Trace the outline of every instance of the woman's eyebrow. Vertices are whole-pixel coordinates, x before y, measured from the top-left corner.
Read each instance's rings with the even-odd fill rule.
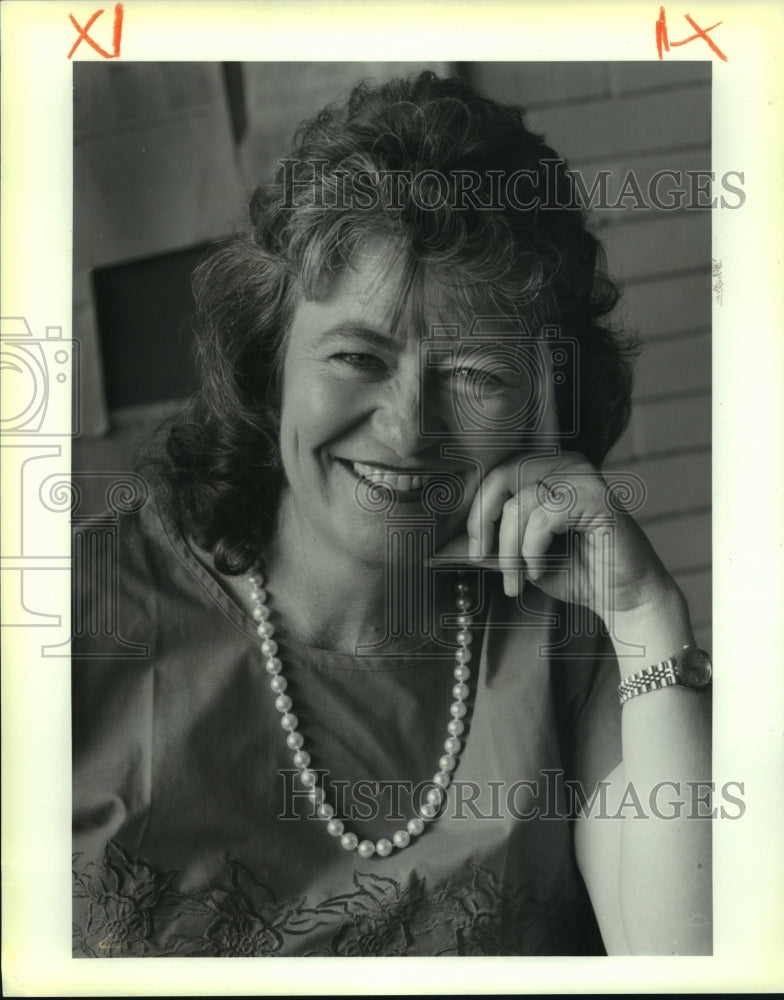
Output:
[[[325,342],[342,337],[357,337],[372,345],[388,351],[398,345],[398,341],[388,333],[384,333],[379,330],[369,327],[360,322],[354,323],[348,322],[338,324],[327,329],[320,334],[317,341],[319,345]]]

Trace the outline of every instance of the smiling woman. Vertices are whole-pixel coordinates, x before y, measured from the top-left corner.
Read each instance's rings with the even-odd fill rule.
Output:
[[[322,299],[301,301],[295,308],[287,342],[280,435],[281,458],[287,485],[279,512],[276,544],[289,553],[300,547],[298,559],[329,567],[339,580],[356,576],[356,566],[366,566],[370,576],[360,595],[377,603],[363,615],[369,621],[384,621],[386,600],[383,568],[388,559],[386,524],[362,489],[382,484],[394,504],[421,504],[423,490],[447,477],[457,477],[464,501],[433,523],[434,543],[439,547],[461,532],[482,474],[519,449],[517,441],[508,440],[505,447],[458,425],[455,405],[469,386],[478,387],[486,427],[515,413],[524,392],[525,367],[499,366],[492,341],[467,365],[460,351],[453,351],[452,364],[431,368],[422,365],[421,346],[439,318],[438,303],[424,303],[421,319],[404,311],[395,329],[392,325],[401,294],[401,252],[381,243],[364,247]],[[340,647],[350,652],[361,643],[361,635],[348,635]],[[351,607],[359,612],[362,598],[352,595]],[[455,447],[451,457],[441,450],[447,441]]]
[[[628,419],[631,346],[602,322],[616,298],[560,160],[514,108],[482,98],[463,81],[426,74],[378,87],[365,85],[303,126],[274,183],[258,187],[250,202],[251,230],[219,248],[198,269],[201,389],[168,431],[151,502],[127,520],[122,535],[121,634],[150,648],[146,661],[100,661],[77,649],[74,670],[76,952],[89,955],[364,955],[694,953],[710,951],[709,824],[673,821],[655,797],[663,785],[684,791],[708,777],[707,656],[696,651],[684,598],[629,512],[633,502],[597,470]],[[542,180],[548,204],[521,195],[524,180]]]

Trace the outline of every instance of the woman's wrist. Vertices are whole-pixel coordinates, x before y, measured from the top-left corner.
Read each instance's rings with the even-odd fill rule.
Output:
[[[605,623],[610,635],[618,661],[622,680],[647,666],[660,662],[670,657],[684,646],[694,644],[694,636],[690,620],[688,605],[684,595],[672,580],[647,603],[631,610],[613,613]]]

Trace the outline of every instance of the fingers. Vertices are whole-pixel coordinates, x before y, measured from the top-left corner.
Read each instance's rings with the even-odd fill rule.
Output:
[[[546,557],[555,535],[565,532],[568,526],[568,515],[566,511],[549,509],[541,504],[540,487],[539,482],[510,498],[504,506],[499,533],[499,561],[504,577],[504,591],[509,596],[517,596],[526,577],[535,583],[547,570]],[[522,558],[522,570],[516,565]]]
[[[570,524],[580,530],[589,530],[597,514],[603,513],[604,479],[581,455],[560,452],[556,454],[518,457],[492,469],[478,487],[467,521],[468,542],[466,555],[473,564],[488,565],[493,561],[503,574],[505,592],[510,596],[518,595],[525,578],[538,582],[548,571],[546,556],[556,535],[567,531]]]
[[[534,582],[540,578],[545,570],[545,557],[555,534],[566,529],[563,519],[539,506],[532,511],[525,526],[521,550],[526,567],[527,577]]]
[[[472,559],[493,554],[494,546],[495,525],[501,517],[506,502],[514,491],[514,484],[509,482],[511,472],[506,462],[490,471],[480,484],[470,510],[466,525],[468,534],[468,554]]]
[[[469,538],[468,554],[472,558],[481,558],[495,554],[494,540],[497,526],[503,514],[504,506],[509,499],[529,487],[533,488],[541,478],[547,475],[561,459],[555,446],[548,455],[516,456],[490,470],[480,483],[469,513],[466,526]]]
[[[499,559],[503,577],[504,592],[510,597],[518,594],[524,578],[525,565],[516,566],[515,562],[520,560],[522,555],[520,543],[524,531],[526,516],[526,505],[522,494],[517,494],[506,501],[504,505],[499,532]]]

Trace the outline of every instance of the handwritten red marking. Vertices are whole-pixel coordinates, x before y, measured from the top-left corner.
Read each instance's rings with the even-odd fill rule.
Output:
[[[665,7],[660,7],[659,17],[656,22],[656,43],[659,60],[663,59],[663,51],[670,52],[670,47],[681,46],[687,44],[699,38],[703,39],[715,53],[724,61],[728,61],[728,58],[708,36],[708,33],[723,23],[722,21],[716,23],[707,28],[703,29],[693,20],[689,14],[685,14],[684,17],[696,33],[678,41],[669,41],[666,20]]]
[[[669,52],[669,47],[666,20],[666,16],[664,8],[660,7],[659,17],[656,23],[656,42],[659,60],[663,59],[662,49]]]
[[[682,45],[699,37],[703,38],[712,50],[724,61],[728,61],[728,58],[708,36],[707,32],[712,30],[723,23],[721,21],[705,29],[700,28],[690,16],[691,15],[687,14],[683,16],[695,30],[696,34],[680,42],[673,42],[672,45]]]
[[[74,53],[82,41],[86,41],[90,46],[104,58],[109,59],[119,57],[120,52],[124,7],[123,3],[116,3],[114,11],[114,16],[111,53],[98,44],[88,33],[93,24],[105,11],[101,8],[94,13],[83,27],[77,22],[73,15],[69,13],[69,18],[78,32],[78,37],[66,58],[71,59]]]

